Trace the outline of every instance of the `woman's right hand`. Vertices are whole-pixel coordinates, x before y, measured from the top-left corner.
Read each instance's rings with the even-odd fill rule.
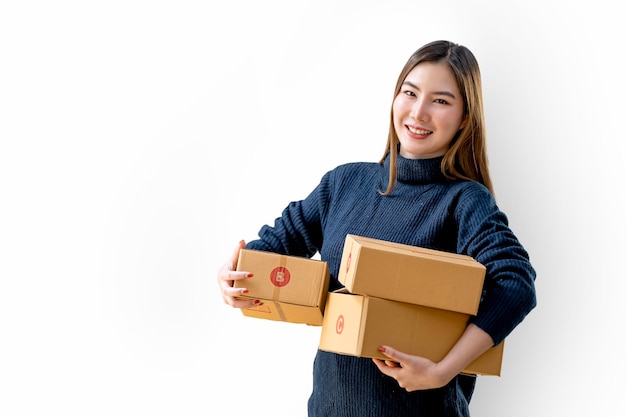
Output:
[[[224,302],[229,305],[236,308],[249,308],[259,306],[262,304],[259,300],[249,299],[239,299],[238,297],[247,293],[247,288],[234,288],[234,282],[238,280],[242,280],[253,277],[252,273],[245,271],[236,271],[240,249],[245,248],[245,241],[241,240],[233,252],[230,259],[218,270],[218,284],[220,288]]]

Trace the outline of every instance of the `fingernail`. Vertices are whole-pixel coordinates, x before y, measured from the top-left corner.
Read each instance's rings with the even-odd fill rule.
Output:
[[[242,289],[241,292],[241,294],[246,294],[250,291],[247,289]]]
[[[380,346],[378,347],[378,351],[379,351],[384,353],[386,350],[384,346]]]
[[[248,278],[250,278],[254,276],[254,274],[252,273],[247,273],[245,277]]]
[[[260,306],[264,304],[259,300],[255,300],[254,303],[256,306]]]

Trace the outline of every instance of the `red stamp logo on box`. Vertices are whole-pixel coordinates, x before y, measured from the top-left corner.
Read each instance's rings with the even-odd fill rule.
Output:
[[[270,279],[273,284],[278,287],[284,287],[289,283],[290,279],[290,273],[288,269],[284,267],[280,266],[273,269],[270,274]]]
[[[339,316],[336,323],[336,330],[337,334],[341,334],[344,328],[344,317],[343,315],[339,315]]]

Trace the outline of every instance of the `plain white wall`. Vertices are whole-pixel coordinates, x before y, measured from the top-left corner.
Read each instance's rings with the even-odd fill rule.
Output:
[[[221,303],[215,275],[239,239],[253,239],[262,224],[271,223],[289,201],[305,197],[327,170],[342,162],[379,159],[384,148],[393,85],[404,61],[418,46],[440,37],[462,43],[474,51],[482,69],[492,171],[499,203],[536,264],[539,305],[507,340],[502,377],[480,377],[472,408],[474,416],[617,416],[623,401],[625,292],[624,255],[624,78],[619,64],[624,28],[614,2],[529,1],[513,3],[450,1],[246,1],[232,2],[126,0],[103,2],[3,2],[0,11],[0,416],[62,415],[69,416],[211,416],[224,409],[230,417],[272,412],[275,416],[305,417],[319,328],[249,319]]]

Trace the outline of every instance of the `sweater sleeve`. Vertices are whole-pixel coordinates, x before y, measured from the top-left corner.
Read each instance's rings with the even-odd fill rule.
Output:
[[[325,174],[319,184],[305,199],[290,202],[282,212],[280,217],[276,218],[273,225],[266,224],[262,226],[258,234],[258,239],[248,242],[246,247],[250,249],[262,250],[277,253],[296,256],[312,257],[320,250],[323,240],[321,223],[327,202],[328,191],[332,172]]]
[[[507,217],[497,206],[491,193],[482,187],[471,187],[459,201],[456,214],[459,227],[458,244],[457,252],[468,254],[486,267],[486,274],[482,297],[477,315],[470,320],[489,334],[497,345],[517,326],[536,305],[535,279],[537,273],[531,264],[529,255],[509,226]]]

